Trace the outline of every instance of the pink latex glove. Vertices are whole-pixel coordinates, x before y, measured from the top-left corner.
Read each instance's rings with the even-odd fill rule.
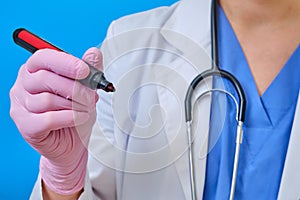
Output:
[[[95,106],[98,96],[96,92],[82,85],[73,79],[81,79],[87,76],[89,72],[87,64],[71,55],[53,50],[45,49],[38,51],[30,57],[26,63],[21,67],[16,81],[10,92],[11,104],[11,115],[24,139],[35,149],[41,154],[40,167],[40,171],[43,181],[50,189],[56,193],[66,195],[74,193],[83,189],[86,170],[87,158],[87,147],[91,132],[96,116]],[[84,60],[100,70],[102,69],[102,56],[100,52],[97,48],[90,48],[83,57]]]

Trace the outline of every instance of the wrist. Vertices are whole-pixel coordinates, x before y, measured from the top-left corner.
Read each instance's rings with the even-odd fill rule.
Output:
[[[42,190],[42,195],[44,200],[71,200],[78,199],[83,191],[83,188],[79,191],[73,194],[65,195],[58,194],[53,191],[45,184],[43,180],[41,180]]]
[[[63,164],[59,164],[52,161],[42,156],[40,162],[40,171],[43,182],[45,183],[50,190],[58,194],[65,195],[70,195],[76,193],[84,188],[87,160],[87,151],[84,151],[82,155],[76,160],[72,163],[68,163],[67,165]]]

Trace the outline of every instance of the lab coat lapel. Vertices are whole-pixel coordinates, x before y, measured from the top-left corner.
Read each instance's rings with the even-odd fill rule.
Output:
[[[182,0],[172,15],[161,29],[161,33],[165,40],[179,51],[182,57],[183,57],[194,66],[195,70],[193,73],[185,69],[186,66],[177,60],[173,60],[170,66],[175,66],[177,71],[180,73],[187,79],[184,92],[177,96],[181,103],[181,112],[183,125],[175,139],[172,133],[177,125],[175,120],[170,120],[170,123],[166,123],[165,129],[169,140],[170,148],[174,158],[177,158],[175,163],[177,171],[186,199],[191,199],[187,151],[187,142],[185,130],[183,104],[187,87],[194,77],[201,72],[211,67],[210,52],[210,1],[188,0]],[[207,143],[207,135],[209,123],[210,110],[209,103],[206,102],[204,110],[201,110],[201,117],[198,121],[202,122],[201,127],[203,134],[198,141],[201,147],[201,159],[199,159],[200,151],[199,149],[194,152],[197,167],[196,178],[198,198],[202,200],[202,195],[204,186],[205,178]],[[170,106],[168,97],[167,97],[162,89],[158,89],[159,100],[161,105]],[[166,84],[177,84],[166,78],[167,73],[162,73],[161,71],[155,75],[159,79],[164,78]],[[208,89],[205,86],[198,90]],[[206,99],[210,102],[210,98]]]
[[[299,91],[298,100],[295,113],[292,130],[290,137],[288,149],[286,157],[286,159],[282,176],[280,188],[279,192],[278,197],[279,200],[291,199],[300,199],[300,161],[299,157],[300,147],[300,89]]]

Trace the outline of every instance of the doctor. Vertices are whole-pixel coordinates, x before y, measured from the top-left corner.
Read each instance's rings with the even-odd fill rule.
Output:
[[[210,0],[183,0],[169,7],[163,7],[122,18],[112,23],[100,53],[98,49],[90,48],[82,58],[100,70],[104,66],[106,77],[116,85],[117,91],[113,94],[93,91],[72,80],[83,78],[88,75],[88,68],[82,61],[67,54],[50,50],[41,50],[32,55],[20,69],[16,82],[11,91],[11,115],[24,139],[41,154],[40,173],[32,194],[32,199],[149,199],[191,199],[186,137],[183,114],[183,102],[185,93],[189,83],[198,73],[210,67]],[[254,0],[250,1],[220,0],[218,11],[219,56],[220,67],[234,74],[244,88],[247,100],[244,135],[240,158],[235,199],[300,199],[300,164],[299,160],[300,144],[300,105],[298,101],[300,82],[300,51],[299,47],[300,35],[300,0]],[[193,124],[195,131],[193,151],[195,156],[195,175],[197,195],[198,199],[228,199],[229,193],[234,150],[235,110],[234,104],[224,95],[207,95],[198,103]],[[225,79],[220,86],[235,95],[234,89]],[[210,88],[212,84],[208,81],[196,90],[200,93]]]

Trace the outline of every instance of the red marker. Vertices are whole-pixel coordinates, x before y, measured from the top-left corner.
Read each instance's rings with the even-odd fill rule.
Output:
[[[13,38],[15,43],[32,53],[40,49],[44,49],[46,48],[55,50],[60,51],[64,51],[39,37],[34,34],[23,28],[19,28],[21,29],[16,29],[13,34]],[[96,69],[87,63],[90,69],[90,74],[84,79],[78,80],[78,81],[92,89],[101,89],[107,92],[114,92],[115,90],[113,84],[106,80],[104,76],[103,72],[100,71]]]

